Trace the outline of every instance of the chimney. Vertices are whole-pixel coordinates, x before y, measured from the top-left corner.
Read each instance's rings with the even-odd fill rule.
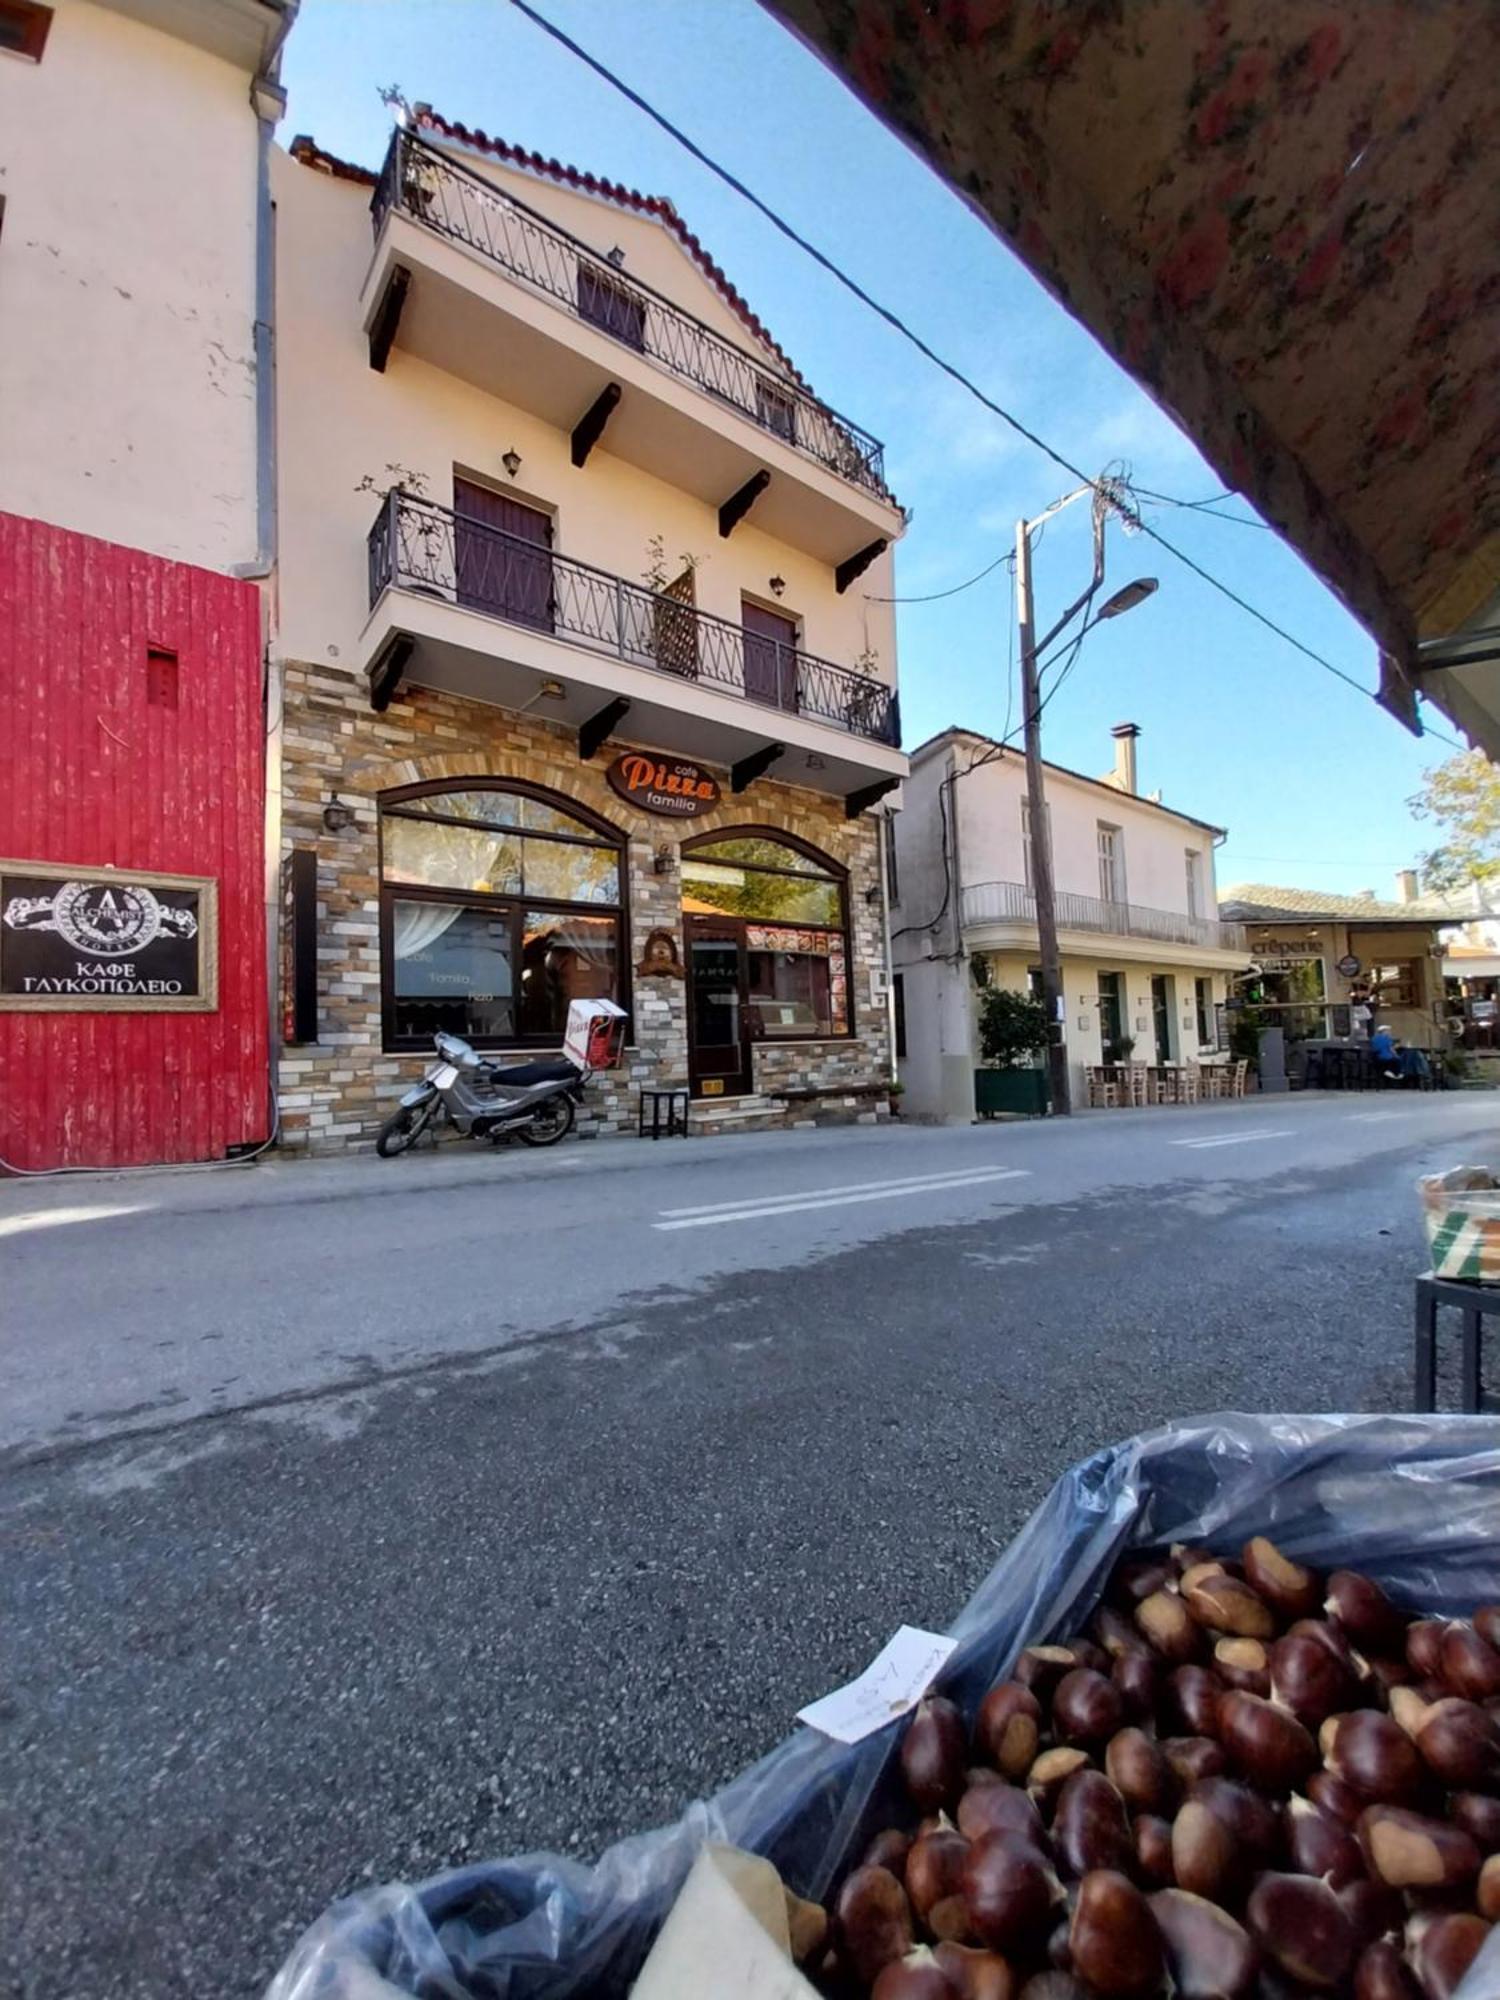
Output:
[[[1396,878],[1398,890],[1398,900],[1403,903],[1412,903],[1418,899],[1418,875],[1416,870],[1405,869],[1397,872]]]
[[[1136,740],[1140,734],[1139,725],[1128,722],[1114,725],[1112,730],[1115,746],[1114,783],[1119,790],[1135,796],[1138,790]]]

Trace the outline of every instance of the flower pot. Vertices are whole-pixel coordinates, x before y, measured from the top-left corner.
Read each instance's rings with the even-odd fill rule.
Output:
[[[1027,1068],[981,1068],[974,1072],[976,1112],[983,1117],[1002,1115],[1041,1116],[1047,1112],[1049,1101],[1049,1080],[1046,1070]]]

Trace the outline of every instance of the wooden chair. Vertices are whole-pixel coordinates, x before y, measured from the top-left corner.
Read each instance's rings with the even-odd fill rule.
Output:
[[[1236,1098],[1243,1098],[1246,1094],[1246,1090],[1249,1064],[1248,1059],[1240,1059],[1231,1066],[1231,1073],[1227,1079],[1227,1095]]]
[[[1180,1077],[1180,1101],[1187,1103],[1196,1103],[1200,1101],[1203,1091],[1204,1072],[1198,1063],[1190,1061],[1184,1064]]]
[[[1144,1107],[1152,1101],[1151,1091],[1152,1083],[1149,1066],[1144,1063],[1133,1062],[1128,1065],[1129,1102],[1133,1106]]]
[[[1091,1108],[1119,1108],[1123,1101],[1123,1087],[1119,1074],[1104,1066],[1092,1066],[1087,1069],[1088,1100]]]

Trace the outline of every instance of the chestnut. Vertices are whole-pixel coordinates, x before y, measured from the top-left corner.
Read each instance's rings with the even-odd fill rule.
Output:
[[[1258,1879],[1246,1906],[1247,1929],[1264,1954],[1297,1983],[1320,1991],[1338,1987],[1349,1971],[1355,1956],[1354,1929],[1335,1892],[1324,1882],[1302,1875],[1267,1872]]]
[[[1179,1787],[1159,1745],[1138,1728],[1123,1728],[1111,1739],[1105,1754],[1105,1774],[1127,1805],[1134,1810],[1156,1813],[1170,1812],[1175,1806]]]
[[[1340,1651],[1329,1646],[1313,1630],[1291,1631],[1269,1649],[1271,1697],[1309,1727],[1315,1727],[1330,1715],[1350,1707],[1358,1697],[1357,1678]]]
[[[1417,1677],[1404,1659],[1390,1658],[1376,1655],[1368,1659],[1369,1680],[1377,1698],[1389,1707],[1393,1693],[1410,1686]]]
[[[1180,1596],[1160,1590],[1140,1602],[1135,1609],[1135,1623],[1156,1653],[1174,1664],[1184,1664],[1197,1657],[1201,1649],[1199,1627]]]
[[[968,1788],[959,1802],[957,1819],[959,1833],[967,1840],[974,1841],[995,1833],[1008,1833],[1020,1836],[1040,1849],[1045,1849],[1046,1835],[1041,1816],[1029,1794],[1020,1787],[999,1783]]]
[[[1052,1825],[1052,1838],[1061,1867],[1072,1877],[1081,1877],[1094,1870],[1118,1871],[1127,1867],[1134,1853],[1123,1800],[1108,1779],[1096,1770],[1078,1770],[1061,1788]]]
[[[1092,1761],[1086,1751],[1076,1747],[1055,1747],[1041,1753],[1027,1775],[1026,1790],[1044,1812],[1050,1809],[1067,1781],[1078,1772],[1091,1767]]]
[[[1044,1711],[1034,1691],[1018,1681],[1006,1681],[992,1687],[980,1705],[975,1725],[975,1742],[1005,1777],[1015,1780],[1022,1777],[1036,1759]]]
[[[1031,1975],[1021,1990],[1018,2000],[1091,2000],[1082,1984],[1068,1972],[1052,1968]]]
[[[1064,1649],[1072,1653],[1076,1666],[1107,1674],[1113,1657],[1106,1648],[1087,1636],[1079,1634],[1070,1636],[1062,1642]]]
[[[900,1762],[908,1793],[920,1813],[933,1813],[956,1803],[965,1781],[965,1731],[957,1706],[942,1696],[929,1696],[920,1701],[908,1725],[901,1745]]]
[[[943,1829],[918,1837],[907,1858],[904,1883],[911,1908],[918,1922],[936,1936],[962,1938],[966,1929],[965,1912],[958,1900],[961,1894],[963,1865],[969,1850],[969,1841],[957,1830]]]
[[[1416,1747],[1424,1763],[1446,1786],[1484,1790],[1500,1790],[1500,1722],[1487,1711],[1470,1701],[1452,1696],[1427,1706],[1415,1734]]]
[[[1217,1675],[1205,1667],[1190,1664],[1176,1668],[1169,1676],[1167,1686],[1167,1706],[1189,1735],[1216,1738],[1218,1734],[1219,1703],[1225,1687]]]
[[[1357,1840],[1349,1828],[1306,1799],[1294,1794],[1288,1803],[1284,1818],[1288,1855],[1296,1872],[1327,1881],[1336,1891],[1365,1876],[1365,1868]]]
[[[1121,1696],[1124,1713],[1136,1720],[1145,1720],[1152,1716],[1156,1705],[1162,1663],[1149,1650],[1137,1654],[1122,1654],[1112,1663],[1111,1678]]]
[[[1171,1832],[1171,1858],[1174,1881],[1181,1889],[1215,1902],[1232,1901],[1248,1869],[1247,1859],[1232,1830],[1202,1801],[1190,1797],[1175,1817]]]
[[[1500,1851],[1500,1797],[1470,1792],[1451,1792],[1448,1801],[1448,1816],[1474,1839],[1481,1852],[1486,1855]]]
[[[990,1951],[945,1941],[936,1945],[933,1956],[948,1980],[953,2000],[1013,2000],[1019,1983],[1006,1958]]]
[[[1372,1875],[1390,1887],[1405,1889],[1462,1887],[1478,1873],[1480,1858],[1475,1842],[1463,1829],[1396,1806],[1380,1804],[1366,1809],[1358,1823],[1358,1838]]]
[[[1340,1901],[1354,1928],[1357,1948],[1362,1949],[1375,1941],[1400,1939],[1406,1916],[1406,1904],[1402,1892],[1378,1881],[1367,1878],[1350,1883],[1339,1892]]]
[[[1223,1638],[1214,1646],[1213,1669],[1224,1684],[1266,1697],[1270,1694],[1269,1650],[1262,1640],[1248,1638]]]
[[[1392,1603],[1380,1586],[1371,1579],[1350,1570],[1338,1570],[1329,1575],[1324,1610],[1336,1622],[1352,1644],[1365,1654],[1398,1655],[1403,1653],[1407,1619]]]
[[[1444,1625],[1444,1620],[1427,1618],[1414,1621],[1407,1629],[1405,1643],[1405,1657],[1415,1673],[1422,1678],[1441,1678],[1441,1642]]]
[[[862,1858],[861,1866],[877,1866],[886,1868],[900,1880],[904,1879],[905,1863],[913,1842],[912,1835],[896,1829],[884,1829],[873,1837]]]
[[[1339,1718],[1332,1732],[1331,1748],[1324,1753],[1327,1767],[1373,1801],[1398,1802],[1419,1795],[1424,1781],[1424,1763],[1409,1735],[1389,1716],[1373,1710],[1359,1710]]]
[[[972,1845],[964,1862],[962,1894],[973,1932],[987,1947],[1024,1956],[1040,1948],[1049,1932],[1053,1911],[1064,1895],[1057,1876],[1038,1850],[1010,1834],[990,1835]]]
[[[1149,1557],[1119,1563],[1112,1573],[1107,1589],[1109,1602],[1127,1612],[1147,1597],[1166,1588],[1176,1574],[1170,1562],[1160,1557]]]
[[[1063,1675],[1076,1667],[1078,1663],[1072,1652],[1063,1646],[1041,1645],[1025,1648],[1016,1662],[1012,1678],[1033,1691],[1040,1700],[1046,1701]]]
[[[1366,1799],[1343,1779],[1325,1769],[1313,1774],[1306,1785],[1306,1793],[1311,1802],[1340,1822],[1351,1827],[1355,1825],[1367,1804]]]
[[[1280,1845],[1281,1829],[1280,1818],[1274,1806],[1246,1786],[1226,1778],[1214,1777],[1202,1780],[1195,1788],[1193,1797],[1206,1806],[1226,1825],[1257,1865],[1266,1865],[1274,1860]]]
[[[1135,1817],[1132,1829],[1136,1877],[1150,1888],[1171,1887],[1175,1882],[1172,1855],[1172,1825],[1168,1820],[1143,1811]]]
[[[1248,2000],[1255,1990],[1259,1954],[1247,1932],[1232,1916],[1209,1900],[1179,1889],[1167,1889],[1150,1896],[1149,1905],[1162,1939],[1167,1966],[1178,2000]]]
[[[1221,1699],[1219,1735],[1232,1763],[1251,1783],[1269,1791],[1285,1792],[1300,1785],[1317,1765],[1317,1748],[1306,1729],[1293,1715],[1266,1700],[1240,1690],[1228,1690]]]
[[[1489,1645],[1471,1626],[1455,1621],[1445,1627],[1440,1640],[1440,1676],[1453,1694],[1478,1702],[1500,1693],[1500,1651]]]
[[[866,1865],[854,1870],[841,1887],[835,1906],[835,1924],[842,1958],[861,1982],[869,1986],[886,1965],[905,1956],[914,1946],[910,1906],[904,1888],[886,1868]]]
[[[1092,1746],[1105,1742],[1119,1729],[1123,1720],[1123,1701],[1113,1683],[1099,1672],[1086,1668],[1078,1668],[1066,1674],[1058,1684],[1052,1699],[1052,1719],[1055,1733],[1061,1743]]]
[[[1129,1617],[1123,1612],[1105,1603],[1099,1607],[1094,1616],[1092,1627],[1097,1642],[1112,1661],[1134,1654],[1149,1655],[1149,1647]]]
[[[1427,2000],[1450,2000],[1490,1935],[1490,1927],[1481,1917],[1471,1914],[1448,1913],[1414,1918],[1408,1928],[1408,1956]]]
[[[1422,1723],[1433,1704],[1413,1686],[1401,1685],[1390,1688],[1388,1695],[1388,1710],[1393,1720],[1415,1741]]]
[[[1478,1634],[1488,1645],[1500,1650],[1500,1605],[1489,1605],[1476,1609],[1470,1621]]]
[[[1315,1572],[1291,1560],[1269,1538],[1261,1536],[1247,1542],[1242,1552],[1242,1562],[1247,1582],[1285,1621],[1315,1615],[1321,1601],[1322,1587]]]
[[[1221,1744],[1209,1738],[1188,1736],[1162,1739],[1161,1749],[1174,1775],[1183,1786],[1190,1786],[1207,1777],[1223,1773],[1227,1767],[1227,1759]]]
[[[1486,1921],[1492,1923],[1500,1918],[1500,1853],[1488,1857],[1481,1866],[1476,1889],[1475,1901],[1478,1912]]]
[[[1263,1640],[1271,1638],[1276,1630],[1276,1620],[1268,1604],[1245,1582],[1222,1572],[1206,1574],[1201,1567],[1184,1575],[1181,1584],[1181,1595],[1192,1617],[1212,1631]]]
[[[1073,1971],[1089,1987],[1109,2000],[1129,2000],[1155,1992],[1163,1976],[1163,1956],[1159,1931],[1145,1897],[1123,1873],[1100,1868],[1082,1877],[1069,1925],[1068,1942]]]
[[[1415,1981],[1400,1950],[1388,1940],[1381,1939],[1367,1945],[1357,1961],[1353,1989],[1354,2000],[1419,2000]]]
[[[871,1990],[870,2000],[953,2000],[953,1987],[928,1946],[917,1946],[909,1953],[883,1967]]]

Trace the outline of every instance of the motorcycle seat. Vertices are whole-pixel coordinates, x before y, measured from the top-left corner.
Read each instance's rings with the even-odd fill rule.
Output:
[[[527,1086],[550,1081],[573,1081],[579,1079],[579,1072],[567,1058],[549,1058],[521,1064],[485,1064],[487,1078],[504,1086]]]

